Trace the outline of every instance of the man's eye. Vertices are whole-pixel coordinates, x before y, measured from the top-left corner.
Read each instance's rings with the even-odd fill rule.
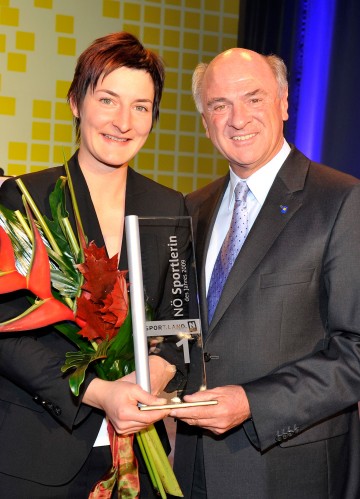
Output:
[[[222,105],[218,105],[214,107],[214,111],[216,112],[223,111],[225,108],[226,107],[225,104],[220,104]]]

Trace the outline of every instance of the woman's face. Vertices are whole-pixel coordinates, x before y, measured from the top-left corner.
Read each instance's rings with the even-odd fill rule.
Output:
[[[154,85],[151,77],[146,71],[121,67],[108,74],[104,79],[100,78],[94,90],[88,89],[80,109],[71,102],[71,108],[74,115],[80,117],[80,139],[79,160],[81,164],[91,167],[109,168],[117,168],[123,166],[127,166],[129,162],[143,146],[151,130],[152,124],[152,112],[154,97]]]

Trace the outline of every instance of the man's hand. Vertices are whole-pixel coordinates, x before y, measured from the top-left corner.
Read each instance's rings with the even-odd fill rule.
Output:
[[[222,434],[235,427],[240,425],[251,416],[249,404],[244,390],[241,386],[231,385],[198,392],[184,397],[184,402],[191,402],[217,400],[218,404],[214,405],[183,408],[179,407],[171,411],[169,415],[185,422],[190,425],[195,425],[208,430],[218,435]]]
[[[120,379],[115,381],[107,381],[95,378],[89,385],[84,395],[82,402],[93,407],[103,410],[113,425],[117,434],[129,434],[134,433],[167,416],[170,412],[168,409],[147,411],[141,411],[138,407],[138,402],[145,405],[162,405],[166,403],[166,399],[157,397],[144,391],[140,386],[134,383]]]

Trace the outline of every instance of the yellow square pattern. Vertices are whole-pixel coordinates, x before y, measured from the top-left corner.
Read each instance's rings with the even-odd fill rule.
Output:
[[[76,54],[76,40],[75,38],[71,38],[61,37],[61,35],[58,39],[58,54],[62,55],[71,56],[75,56]]]
[[[66,103],[61,102],[57,102],[55,105],[55,119],[58,120],[62,120],[71,121],[72,119],[72,114],[69,105]]]
[[[10,97],[0,96],[0,114],[5,115],[14,116],[16,112],[16,100],[14,97]]]
[[[51,119],[51,109],[52,105],[51,101],[38,100],[34,100],[33,103],[33,107],[32,116],[35,118]]]
[[[130,163],[135,169],[159,182],[187,193],[207,183],[227,171],[227,164],[205,135],[200,115],[196,110],[191,93],[191,79],[193,70],[199,61],[208,62],[219,52],[236,45],[238,24],[239,0],[107,0],[90,1],[86,0],[26,0],[0,0],[0,54],[4,63],[0,75],[0,163],[8,174],[18,174],[34,171],[63,163],[63,152],[68,158],[76,149],[72,117],[66,98],[78,56],[94,39],[121,30],[129,31],[162,57],[166,65],[165,87],[160,109],[160,118],[141,151]],[[18,119],[21,126],[15,126]]]
[[[25,54],[17,53],[8,53],[8,62],[7,67],[8,71],[26,72],[26,65],[27,59]]]
[[[9,163],[7,173],[8,171],[8,175],[16,176],[25,174],[27,172],[26,165],[27,164],[15,164]]]
[[[49,145],[43,144],[31,144],[31,161],[36,162],[44,162],[48,163],[49,161],[49,155],[50,149]]]
[[[16,49],[21,50],[23,50],[34,51],[35,47],[35,33],[25,32],[20,31],[16,33]]]
[[[107,0],[103,0],[103,16],[106,17],[114,18],[118,18],[120,14],[120,3],[117,1]]]
[[[51,128],[49,123],[39,122],[33,122],[32,127],[32,140],[50,141]]]
[[[181,21],[181,11],[179,10],[166,9],[165,12],[165,24],[168,26],[173,26],[175,27],[180,25],[181,24],[180,19]]]
[[[53,163],[57,165],[63,164],[64,162],[64,157],[67,158],[71,157],[72,152],[72,148],[67,146],[54,146],[53,151]]]
[[[67,143],[71,143],[73,140],[73,129],[72,125],[58,124],[56,124],[54,130],[54,139],[56,142]]]
[[[6,50],[6,36],[4,34],[0,34],[0,52],[5,52]]]
[[[145,6],[144,13],[144,18],[146,22],[147,23],[151,23],[158,24],[160,19],[161,19],[161,9],[160,7],[152,6]]]
[[[0,9],[0,25],[9,26],[18,26],[19,24],[19,9],[17,8],[13,8],[5,6],[1,6]]]
[[[74,18],[73,16],[61,15],[56,15],[56,32],[66,33],[70,34],[74,33]]]
[[[13,160],[26,161],[27,157],[27,150],[28,146],[27,143],[19,142],[9,142],[8,145],[8,156],[10,160]]]
[[[69,81],[62,81],[60,80],[56,82],[56,98],[63,99],[65,102],[67,94],[70,87],[71,82]]]
[[[41,8],[52,9],[53,5],[53,0],[34,0],[34,6],[37,7]]]

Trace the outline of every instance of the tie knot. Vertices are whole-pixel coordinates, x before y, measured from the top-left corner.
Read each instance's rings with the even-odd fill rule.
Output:
[[[235,201],[239,202],[244,202],[246,201],[246,197],[249,190],[249,188],[246,181],[239,181],[236,186],[235,189],[234,193],[235,195]]]

